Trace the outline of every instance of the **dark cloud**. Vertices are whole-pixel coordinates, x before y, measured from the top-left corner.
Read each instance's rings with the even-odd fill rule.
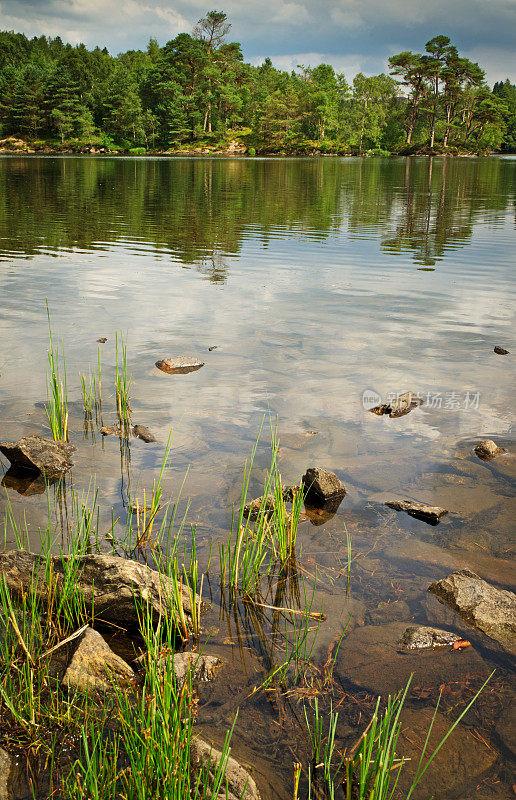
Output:
[[[514,46],[516,38],[516,0],[398,0],[246,0],[228,0],[221,4],[233,23],[232,38],[242,43],[246,58],[255,62],[269,54],[280,65],[290,68],[301,61],[306,64],[326,60],[347,72],[360,69],[369,74],[384,70],[388,56],[405,49],[422,50],[426,41],[438,33],[448,34],[462,53],[481,62],[490,82],[507,76],[516,81]],[[130,48],[145,47],[150,35],[162,43],[183,31],[188,31],[207,10],[206,0],[143,0],[7,0],[0,0],[0,27],[22,31],[30,35],[58,35],[73,42],[83,41],[89,46],[97,45],[106,46],[114,53]]]

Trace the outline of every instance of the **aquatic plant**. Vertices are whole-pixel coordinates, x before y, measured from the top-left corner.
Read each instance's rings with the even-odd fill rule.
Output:
[[[68,441],[68,406],[66,372],[64,349],[62,347],[62,366],[60,362],[59,349],[53,345],[51,323],[48,300],[46,300],[49,334],[49,348],[47,352],[48,360],[47,382],[48,404],[44,406],[54,440],[59,441]]]
[[[127,355],[127,345],[122,335],[116,332],[115,337],[116,364],[115,385],[115,390],[117,411],[121,424],[129,425],[130,413],[130,399],[129,392],[132,379],[132,376],[128,376]]]

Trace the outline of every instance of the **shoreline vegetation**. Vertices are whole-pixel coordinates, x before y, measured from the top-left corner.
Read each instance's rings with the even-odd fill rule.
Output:
[[[300,65],[290,73],[276,68],[268,57],[259,67],[244,62],[240,44],[229,40],[231,24],[223,11],[210,11],[189,34],[183,33],[162,46],[152,38],[146,50],[133,50],[113,56],[99,46],[89,51],[84,44],[72,46],[55,37],[28,37],[12,31],[0,31],[0,152],[38,154],[218,155],[249,156],[310,155],[483,155],[516,152],[516,88],[508,79],[488,88],[482,67],[461,55],[447,36],[437,35],[426,43],[423,53],[404,51],[389,58],[389,74],[366,76],[359,72],[350,83],[329,64]]]
[[[271,463],[265,474],[262,496],[247,504],[250,475],[262,429],[243,473],[241,497],[234,505],[231,526],[217,552],[211,546],[207,566],[200,568],[194,524],[187,527],[188,506],[181,520],[175,502],[163,499],[163,486],[170,467],[171,434],[149,497],[143,496],[143,507],[131,496],[122,535],[113,514],[111,528],[102,530],[98,491],[93,481],[86,496],[70,490],[71,504],[65,531],[59,509],[64,490],[61,480],[71,464],[68,437],[68,388],[65,355],[54,346],[48,305],[49,334],[47,414],[53,441],[33,435],[16,444],[26,448],[31,439],[41,459],[50,448],[56,471],[55,451],[65,450],[66,458],[59,481],[46,480],[47,518],[40,527],[40,553],[29,552],[30,529],[24,518],[18,521],[9,501],[4,521],[4,551],[0,558],[0,756],[11,765],[26,763],[27,796],[85,800],[221,799],[260,800],[260,791],[251,773],[230,756],[238,713],[252,697],[268,697],[273,703],[297,693],[303,703],[304,755],[294,763],[294,797],[386,800],[394,796],[410,800],[435,758],[481,694],[494,673],[470,688],[469,694],[431,739],[443,693],[442,685],[420,755],[408,768],[399,741],[412,675],[401,690],[376,700],[369,721],[364,719],[354,745],[342,748],[339,737],[336,687],[333,671],[353,613],[331,646],[324,667],[317,666],[314,656],[315,639],[326,616],[315,609],[317,571],[310,585],[297,567],[296,533],[305,500],[339,504],[346,490],[336,475],[320,468],[309,468],[298,485],[285,487],[278,467],[279,442],[276,425],[270,420]],[[247,696],[240,694],[229,723],[220,725],[221,751],[204,738],[199,683],[210,681],[221,660],[210,656],[210,632],[203,633],[201,619],[208,611],[207,598],[238,618],[254,637],[273,644]],[[128,448],[132,416],[126,340],[116,333],[115,393],[111,410],[120,424],[105,434],[119,436],[121,449]],[[90,390],[83,392],[85,425],[102,425],[102,406],[100,377],[90,378]],[[409,648],[435,648],[413,636],[445,637],[447,649],[470,648],[470,642],[435,628],[410,627]],[[352,539],[348,535],[347,598],[353,576]],[[123,657],[110,649],[114,628]],[[270,631],[263,608],[273,612]],[[39,460],[44,479],[51,475]],[[204,578],[211,588],[203,592]]]

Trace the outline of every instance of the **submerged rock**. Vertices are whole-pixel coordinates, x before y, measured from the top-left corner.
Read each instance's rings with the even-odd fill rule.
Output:
[[[406,622],[393,622],[388,624],[358,627],[345,637],[339,649],[336,664],[336,673],[354,684],[365,689],[373,694],[386,696],[404,688],[409,678],[413,674],[412,687],[437,688],[443,683],[468,680],[473,676],[485,681],[490,671],[480,655],[471,646],[461,652],[454,648],[439,649],[407,650],[400,652],[399,643],[408,627]]]
[[[194,357],[178,357],[176,358],[163,359],[155,362],[155,366],[162,371],[171,374],[186,374],[199,369],[205,364]]]
[[[227,760],[225,775],[218,794],[216,800],[260,800],[260,794],[254,780],[247,770],[242,767],[233,757],[229,756]],[[204,767],[209,766],[208,786],[213,787],[216,770],[222,759],[222,753],[200,737],[194,737],[191,744],[190,757],[192,770],[195,776]]]
[[[399,417],[407,414],[415,408],[419,406],[423,403],[423,399],[416,394],[411,392],[407,392],[397,395],[395,399],[388,403],[381,404],[368,410],[377,415],[388,415],[392,418]]]
[[[251,521],[255,521],[258,517],[261,508],[263,514],[268,516],[273,513],[275,506],[275,497],[270,493],[265,499],[261,496],[254,499],[244,506],[244,517],[248,518]]]
[[[102,338],[98,338],[97,341],[98,343],[102,343],[102,344],[107,342],[107,338],[105,337],[100,337]]]
[[[441,601],[456,611],[465,622],[482,631],[512,653],[516,654],[516,594],[509,591],[496,588],[485,581],[472,571],[465,569],[453,573],[431,585],[428,590]]]
[[[406,628],[398,643],[398,650],[402,652],[411,651],[424,650],[428,649],[433,650],[441,648],[448,648],[452,647],[458,642],[464,641],[458,634],[428,626],[411,626]]]
[[[50,479],[60,476],[74,465],[70,455],[77,449],[68,442],[48,440],[36,435],[31,435],[22,438],[16,442],[0,442],[0,450],[8,459],[15,468],[43,474]]]
[[[327,503],[330,501],[338,501],[339,505],[346,493],[345,486],[335,473],[323,468],[314,467],[307,470],[302,478],[302,483],[306,492],[306,499],[309,504],[316,506]]]
[[[156,438],[151,432],[148,427],[141,425],[135,425],[132,429],[133,435],[147,443],[157,442]]]
[[[385,505],[397,511],[403,511],[416,518],[433,525],[437,524],[442,516],[448,513],[447,509],[441,507],[433,506],[407,500],[403,501],[386,501]]]
[[[494,729],[496,737],[499,739],[504,749],[511,754],[512,758],[516,758],[516,700],[513,699],[504,710],[498,720]]]
[[[506,452],[505,448],[499,448],[493,440],[487,439],[481,441],[475,446],[474,450],[476,454],[480,459],[485,460],[489,460],[494,458],[498,455]]]
[[[77,576],[75,580],[80,586],[87,612],[94,608],[95,618],[125,626],[139,626],[140,600],[144,600],[150,604],[156,619],[165,611],[174,608],[172,579],[145,565],[132,560],[104,554],[90,554],[77,557]],[[16,593],[22,592],[32,581],[38,595],[43,601],[47,600],[49,589],[46,577],[45,558],[19,549],[0,554],[0,568],[9,589]],[[67,556],[50,556],[55,583],[55,590],[59,598],[65,584],[65,565],[71,558]],[[186,587],[182,587],[182,602],[187,622],[191,619],[191,603]]]
[[[411,796],[412,800],[423,800],[461,797],[470,800],[477,794],[475,788],[485,774],[493,767],[498,755],[495,750],[473,734],[472,729],[460,723],[451,734],[434,758],[425,773],[419,785]],[[406,708],[401,713],[401,730],[396,746],[396,751],[399,756],[410,760],[400,774],[399,786],[400,796],[406,797],[427,740],[428,730],[432,728],[426,751],[426,759],[430,756],[449,732],[454,718],[440,711],[434,712],[433,708]]]
[[[509,354],[509,351],[504,348],[500,346],[495,346],[494,348],[494,352],[497,354],[504,355]]]
[[[114,653],[99,633],[91,628],[87,628],[82,636],[63,678],[63,685],[71,690],[92,691],[106,692],[112,689],[112,679],[125,682],[135,679],[135,673],[124,660]]]

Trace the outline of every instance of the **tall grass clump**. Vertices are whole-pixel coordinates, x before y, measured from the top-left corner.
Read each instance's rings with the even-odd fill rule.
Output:
[[[336,730],[338,715],[331,707],[327,728],[321,718],[316,700],[314,704],[313,720],[309,720],[306,710],[305,715],[312,757],[308,770],[309,778],[308,798],[318,798],[322,789],[324,796],[333,800],[342,785],[345,800],[391,800],[395,797],[401,799],[398,787],[400,776],[407,760],[397,754],[397,746],[402,724],[401,715],[410,685],[410,678],[404,690],[393,697],[389,696],[385,708],[381,709],[381,698],[378,698],[373,716],[362,735],[351,751],[344,756],[340,755],[336,742]],[[428,768],[457,726],[475,702],[491,678],[491,674],[464,709],[432,752],[428,755],[428,745],[439,706],[439,697],[421,754],[407,792],[403,794],[403,800],[410,800]]]
[[[47,352],[48,358],[47,385],[48,403],[45,407],[53,438],[57,441],[68,441],[68,405],[65,355],[62,347],[62,366],[60,360],[58,347],[54,348],[52,334],[50,314],[47,299],[46,303],[49,332],[49,348]]]
[[[132,376],[128,376],[127,359],[127,346],[122,335],[116,332],[115,337],[116,362],[115,389],[117,412],[121,423],[129,424],[130,414],[130,399],[129,392],[132,379]]]

